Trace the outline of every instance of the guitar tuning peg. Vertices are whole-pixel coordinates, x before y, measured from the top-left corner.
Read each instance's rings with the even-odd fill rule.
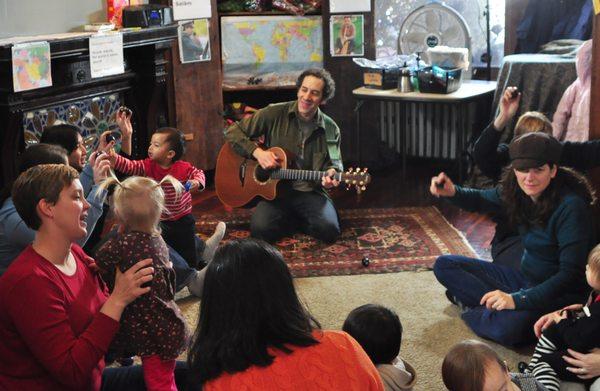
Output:
[[[368,169],[366,166],[363,171],[365,174],[368,170]]]
[[[353,170],[352,166],[351,168],[350,166],[348,169],[348,173],[349,171],[351,173]]]
[[[360,181],[359,184],[359,185],[363,186],[364,185],[364,181]]]
[[[353,180],[352,183],[354,185],[356,185],[357,181],[355,180]]]
[[[363,185],[361,188],[362,191],[365,191],[366,190],[366,186]]]

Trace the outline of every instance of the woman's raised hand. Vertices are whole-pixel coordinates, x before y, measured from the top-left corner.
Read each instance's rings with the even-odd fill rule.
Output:
[[[101,152],[96,151],[91,154],[89,163],[92,167],[94,183],[97,184],[101,183],[108,176],[111,165],[108,154]]]
[[[499,113],[494,122],[494,127],[499,131],[504,129],[508,122],[512,120],[516,113],[519,107],[521,97],[521,93],[518,91],[517,87],[507,87],[505,90],[499,103]]]
[[[450,178],[443,172],[441,173],[431,179],[430,191],[433,196],[438,197],[452,197],[455,195],[456,191],[454,184]]]

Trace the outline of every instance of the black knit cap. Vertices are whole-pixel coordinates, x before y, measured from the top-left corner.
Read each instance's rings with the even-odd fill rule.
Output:
[[[560,142],[550,135],[540,132],[531,132],[522,135],[512,141],[509,147],[509,151],[512,167],[519,170],[523,170],[542,166],[547,163],[554,164],[558,164],[561,156],[562,146]]]

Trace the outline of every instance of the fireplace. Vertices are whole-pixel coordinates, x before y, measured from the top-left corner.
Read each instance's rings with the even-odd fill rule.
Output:
[[[133,110],[133,156],[139,158],[145,157],[151,131],[162,126],[176,126],[175,117],[171,54],[171,48],[177,37],[176,26],[165,26],[123,33],[125,70],[123,74],[91,79],[89,68],[89,44],[87,35],[50,41],[52,78],[54,84],[50,87],[14,93],[12,87],[11,45],[0,46],[0,146],[2,166],[0,174],[0,185],[4,185],[16,176],[18,157],[28,144],[37,142],[44,127],[53,123],[71,123],[79,128],[88,147],[93,148],[97,142],[97,136],[105,130],[116,129],[114,117],[115,110],[121,105],[125,105]]]

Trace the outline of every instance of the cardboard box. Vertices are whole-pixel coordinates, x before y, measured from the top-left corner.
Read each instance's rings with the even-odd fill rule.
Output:
[[[363,82],[364,86],[368,88],[381,89],[392,89],[397,88],[398,81],[400,68],[398,66],[393,68],[364,68],[363,73]]]

